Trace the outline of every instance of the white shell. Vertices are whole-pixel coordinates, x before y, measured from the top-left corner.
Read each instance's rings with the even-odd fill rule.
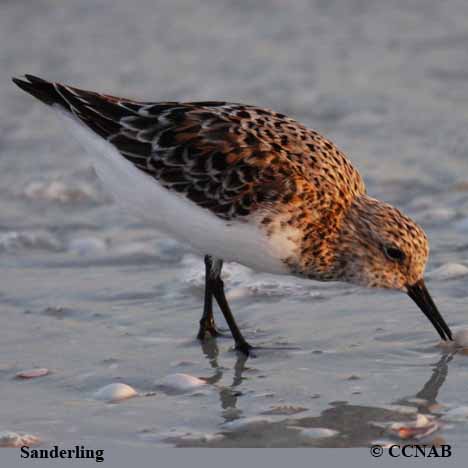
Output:
[[[427,425],[432,423],[432,419],[428,418],[426,415],[422,414],[418,414],[415,422],[414,427],[420,428],[422,427],[426,427]]]
[[[468,347],[468,328],[464,329],[461,329],[457,331],[454,335],[454,341],[456,345],[461,347],[466,348]]]
[[[128,385],[123,383],[113,383],[103,387],[94,393],[94,399],[101,400],[111,402],[115,402],[131,398],[137,395],[137,393],[135,389]]]
[[[190,375],[181,373],[175,373],[167,376],[160,381],[156,382],[157,385],[169,390],[173,391],[182,392],[186,392],[194,390],[206,385],[207,385],[206,381]]]
[[[332,437],[338,434],[338,431],[326,428],[321,428],[317,427],[311,428],[304,428],[297,426],[290,426],[288,427],[300,430],[300,434],[303,438],[308,439],[316,439],[323,438]]]
[[[446,280],[453,279],[467,275],[468,275],[468,267],[461,264],[453,263],[447,263],[432,271],[427,274],[427,278],[435,280]]]

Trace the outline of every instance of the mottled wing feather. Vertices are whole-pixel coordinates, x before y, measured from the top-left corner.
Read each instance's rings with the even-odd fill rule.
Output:
[[[141,102],[83,90],[56,83],[52,83],[27,75],[27,81],[14,81],[22,88],[49,104],[57,103],[63,106],[86,125],[117,148],[121,154],[138,168],[156,179],[166,188],[182,194],[200,206],[210,210],[221,218],[230,219],[252,215],[260,206],[267,212],[269,207],[282,201],[289,203],[295,199],[309,198],[308,203],[312,204],[321,197],[320,204],[337,199],[338,193],[344,201],[365,190],[361,178],[342,153],[320,134],[279,113],[251,106],[214,101],[200,102]],[[333,165],[344,169],[334,174]]]

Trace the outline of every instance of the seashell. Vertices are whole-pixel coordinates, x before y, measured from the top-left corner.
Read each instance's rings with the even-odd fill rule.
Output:
[[[126,384],[122,383],[113,383],[103,387],[94,393],[94,399],[110,402],[116,402],[131,398],[137,395],[136,390],[132,387]]]
[[[431,271],[426,275],[428,279],[441,281],[455,279],[463,276],[468,275],[468,268],[464,265],[456,263],[447,263],[434,270]]]
[[[190,375],[181,373],[175,373],[167,376],[159,382],[156,382],[157,385],[166,389],[170,391],[181,392],[188,392],[199,388],[203,386],[207,385],[206,381]]]
[[[440,424],[432,417],[421,414],[418,414],[416,420],[412,422],[406,423],[393,423],[390,427],[390,431],[397,436],[402,439],[421,439],[436,431],[440,428]]]
[[[300,431],[300,436],[306,439],[316,439],[332,437],[338,434],[338,431],[326,428],[315,427],[313,428],[306,428],[298,426],[288,426],[289,428],[296,429]]]
[[[15,377],[19,379],[29,379],[41,377],[49,374],[49,370],[46,368],[35,368],[33,369],[25,370],[17,373]]]
[[[39,437],[33,435],[27,434],[21,434],[11,431],[0,431],[0,447],[10,447],[15,448],[25,446],[30,446],[39,444],[41,441]]]
[[[457,346],[464,348],[468,348],[468,328],[464,328],[466,329],[461,329],[456,331],[454,335],[454,341]]]

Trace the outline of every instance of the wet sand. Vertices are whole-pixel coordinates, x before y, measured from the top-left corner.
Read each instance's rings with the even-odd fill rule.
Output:
[[[433,414],[439,429],[424,439],[465,446],[468,433],[468,354],[442,348],[431,325],[406,296],[382,291],[368,291],[344,284],[324,284],[256,274],[238,265],[226,265],[226,281],[234,312],[247,338],[253,343],[279,349],[259,351],[257,359],[244,360],[233,351],[230,338],[199,345],[195,338],[203,296],[203,263],[193,253],[119,210],[101,188],[79,147],[63,132],[57,118],[10,83],[10,76],[29,73],[87,88],[143,99],[178,100],[221,99],[262,105],[291,115],[327,135],[346,152],[365,177],[369,193],[397,205],[423,225],[431,240],[428,286],[446,320],[455,330],[468,326],[468,245],[468,34],[468,3],[461,1],[372,2],[363,0],[315,2],[244,1],[166,2],[140,1],[130,8],[123,0],[79,1],[18,1],[0,4],[0,101],[0,298],[2,322],[0,329],[1,430],[36,435],[44,445],[100,442],[124,446],[366,446],[375,441],[399,440],[391,430],[392,423],[414,420],[417,414]],[[114,404],[96,398],[96,391],[113,382],[129,384],[139,395]],[[159,385],[168,376],[179,372],[205,380],[206,384],[188,391],[171,391]],[[30,379],[16,379],[18,371],[46,367],[50,374]]]

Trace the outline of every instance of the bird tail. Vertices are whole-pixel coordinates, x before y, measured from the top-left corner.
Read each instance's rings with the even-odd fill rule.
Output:
[[[25,91],[49,106],[58,106],[70,114],[76,119],[102,137],[106,139],[119,136],[119,138],[113,143],[118,146],[119,141],[127,145],[128,141],[120,134],[123,130],[132,131],[125,123],[125,118],[134,118],[147,119],[140,112],[142,108],[153,103],[146,103],[81,89],[55,82],[50,82],[31,75],[25,75],[23,79],[13,78],[13,82]],[[136,136],[131,143],[138,143]]]
[[[40,78],[26,74],[23,79],[17,78],[12,78],[12,81],[19,87],[39,100],[48,105],[52,105],[57,104],[69,111],[72,111],[68,102],[67,102],[59,91],[56,83],[49,82]]]

